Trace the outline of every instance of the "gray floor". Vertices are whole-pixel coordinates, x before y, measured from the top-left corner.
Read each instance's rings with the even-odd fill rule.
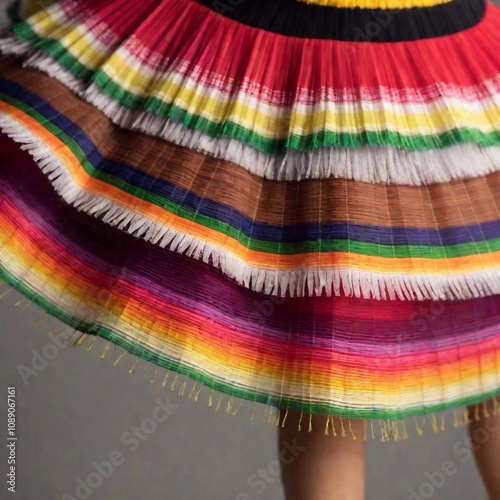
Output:
[[[202,396],[196,402],[161,387],[161,379],[149,384],[152,373],[145,380],[142,364],[129,376],[130,359],[113,367],[116,352],[109,351],[103,360],[99,357],[102,347],[92,348],[88,353],[82,348],[48,346],[54,343],[46,333],[52,328],[59,332],[65,327],[54,320],[44,325],[49,318],[32,305],[22,312],[24,303],[14,306],[20,296],[13,291],[0,301],[0,337],[1,361],[0,376],[4,401],[0,406],[1,426],[5,436],[7,387],[13,385],[17,387],[18,449],[17,498],[24,500],[80,499],[117,500],[281,500],[283,496],[279,479],[273,472],[276,458],[275,440],[276,428],[249,419],[250,406],[241,417],[218,413],[207,407]],[[423,437],[396,443],[368,442],[367,500],[418,500],[422,498],[440,500],[486,500],[486,496],[471,456],[457,452],[456,443],[467,437],[462,427],[436,435],[429,429]],[[170,410],[165,421],[154,420],[160,401],[168,402]],[[453,473],[446,476],[438,473],[446,460]],[[2,451],[0,474],[3,479],[6,473],[6,457]],[[141,441],[132,435],[134,426],[144,428]],[[0,498],[10,498],[2,478]],[[95,468],[104,461],[113,462],[111,469]],[[80,480],[89,483],[90,489],[77,488]],[[437,483],[438,476],[445,477],[444,484]],[[430,476],[436,478],[430,488]],[[30,321],[41,317],[34,326]],[[422,496],[411,495],[420,490]],[[259,476],[261,470],[270,472]]]

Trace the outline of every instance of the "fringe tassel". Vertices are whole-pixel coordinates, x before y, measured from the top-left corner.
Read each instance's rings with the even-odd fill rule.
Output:
[[[178,145],[232,162],[261,177],[282,181],[293,181],[307,179],[332,177],[353,179],[360,182],[394,184],[419,185],[453,181],[494,172],[500,168],[499,147],[483,148],[475,144],[455,145],[448,148],[425,151],[409,151],[402,148],[367,146],[357,148],[325,147],[305,152],[292,150],[284,154],[274,155],[260,151],[237,140],[228,138],[215,138],[199,131],[194,131],[180,123],[147,113],[127,109],[102,92],[95,83],[78,93],[81,97],[99,109],[119,127],[138,131],[164,139]],[[47,59],[45,55],[37,55],[32,58],[42,70],[48,72],[53,65],[61,70],[57,63],[39,62],[40,57]],[[79,86],[72,76],[64,74],[64,78],[74,89]]]
[[[352,424],[354,419],[336,417],[332,415],[326,415],[326,422],[321,431],[324,435],[335,437],[348,437],[365,441],[370,439],[386,442],[406,440],[412,437],[407,427],[411,419],[366,419],[362,433],[356,432]],[[470,418],[470,413],[467,407],[454,408],[450,416],[445,412],[436,413],[412,418],[416,436],[423,436],[429,427],[435,433],[443,432],[450,427],[454,428],[464,426],[484,418],[490,418],[496,415],[500,415],[500,394],[492,399],[493,409],[488,409],[488,399],[469,406],[473,407],[474,418]],[[234,409],[235,396],[224,394],[218,394],[217,404],[214,403],[213,397],[216,391],[188,378],[182,382],[178,395],[183,397],[187,394],[189,398],[198,401],[199,394],[203,391],[207,396],[207,404],[217,413],[220,408],[225,408],[225,413],[236,417],[244,402],[241,398],[238,404]],[[276,414],[272,420],[271,417],[274,407],[263,405],[261,423],[270,423],[276,427],[285,427],[290,408],[276,408]],[[296,431],[315,432],[313,414],[301,410]],[[254,402],[249,418],[250,422],[254,419],[258,403]],[[174,390],[179,374],[174,371],[174,378],[169,390]],[[378,424],[380,432],[378,439],[374,429],[374,424]],[[162,386],[165,387],[165,383],[170,372],[166,371]],[[340,429],[335,428],[335,419],[339,421]],[[157,367],[151,382],[152,384],[159,368]],[[118,359],[122,358],[128,352],[123,352]],[[135,361],[134,366],[142,360],[139,358]],[[304,419],[308,420],[304,427]],[[191,384],[190,389],[187,384]]]
[[[128,130],[139,131],[212,156],[238,164],[255,175],[275,180],[295,181],[305,179],[335,177],[352,179],[361,182],[414,185],[448,182],[491,173],[500,169],[500,147],[482,147],[472,143],[456,145],[430,151],[410,151],[394,147],[365,146],[357,148],[325,147],[303,152],[292,150],[282,154],[269,154],[231,138],[216,138],[199,131],[193,130],[180,123],[142,111],[130,110],[104,93],[96,83],[89,84],[77,78],[62,66],[50,55],[13,35],[0,41],[0,50],[6,53],[25,56],[23,66],[39,70],[58,80],[86,101],[96,107],[118,126]],[[495,79],[483,85],[493,87],[498,85]]]
[[[412,417],[417,437],[425,434],[426,423],[430,422],[430,426],[434,433],[445,431],[447,421],[452,421],[454,428],[467,425],[487,418],[500,417],[500,392],[495,396],[474,404],[453,409],[451,420],[447,415],[447,411]],[[380,441],[384,442],[404,440],[411,437],[405,424],[411,419],[365,419],[362,434],[356,433],[353,427],[351,418],[342,418],[327,414],[325,427],[317,430],[326,435],[336,437],[348,437],[365,441],[368,439],[367,426],[370,426],[372,440],[377,440],[374,426],[378,424],[380,431]],[[98,358],[103,359],[111,346],[115,349],[119,347],[107,340],[90,334],[74,331],[64,341],[70,341],[74,335],[78,336],[71,344],[76,347],[83,346],[90,337],[90,341],[85,349],[88,353],[94,345],[101,343],[105,345]],[[220,408],[224,407],[227,414],[236,416],[243,405],[244,400],[231,395],[220,393],[214,411],[218,412]],[[209,388],[189,378],[185,377],[178,390],[178,396],[187,396],[197,402],[199,395],[204,388],[204,395]],[[272,421],[271,416],[274,407],[263,405],[262,422],[270,422],[275,426],[285,427],[287,418],[289,414],[289,408],[276,407],[277,415]],[[149,383],[154,383],[158,372],[161,368],[149,361],[145,361],[129,352],[124,350],[113,362],[113,367],[117,365],[127,353],[135,359],[127,373],[132,374],[140,361],[144,362],[144,375],[149,367],[154,367],[154,373]],[[316,430],[314,425],[313,415],[308,412],[301,411],[296,431],[312,432]],[[209,408],[214,406],[213,397],[215,390],[211,387],[207,397]],[[174,375],[169,391],[174,391],[176,383],[180,375],[173,371]],[[161,385],[164,389],[171,371],[166,370]],[[254,402],[253,407],[249,420],[253,420],[258,403]],[[335,426],[335,418],[340,422],[340,432]],[[309,422],[305,428],[301,423],[305,417]],[[234,408],[235,399],[239,399],[238,405]],[[23,297],[15,303],[20,304],[22,299],[28,300]],[[47,333],[54,333],[51,328]]]
[[[324,291],[327,296],[338,295],[342,286],[348,296],[363,298],[413,300],[434,300],[467,299],[500,294],[500,269],[486,269],[473,273],[458,275],[428,276],[414,276],[391,274],[384,275],[378,272],[360,271],[353,269],[336,269],[332,270],[314,269],[281,271],[269,270],[250,265],[226,250],[156,222],[117,205],[111,200],[86,192],[76,184],[64,166],[48,147],[21,124],[4,113],[0,113],[0,129],[26,149],[49,179],[57,193],[67,202],[80,210],[99,218],[106,223],[159,246],[212,264],[241,285],[264,294],[282,297],[320,296]]]

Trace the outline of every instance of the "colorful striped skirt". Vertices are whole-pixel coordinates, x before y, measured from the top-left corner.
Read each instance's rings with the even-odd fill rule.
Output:
[[[371,425],[362,437],[386,441],[467,424],[471,405],[487,414],[487,401],[499,410],[500,382],[500,7],[483,0],[64,0],[12,4],[0,42],[0,280],[69,327],[77,345],[103,345],[101,357],[129,363],[132,372],[140,361],[158,385],[235,415],[262,411],[264,421],[283,425],[289,410],[297,410],[310,431],[313,414],[328,415],[325,434],[346,435],[333,420],[367,419]]]

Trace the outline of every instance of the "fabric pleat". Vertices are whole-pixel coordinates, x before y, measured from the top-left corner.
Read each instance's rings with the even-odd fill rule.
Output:
[[[425,38],[409,43],[348,42],[314,39],[305,45],[300,38],[281,36],[242,25],[211,11],[191,0],[150,0],[136,4],[132,16],[128,2],[70,1],[55,4],[14,28],[15,36],[0,43],[3,52],[26,55],[26,64],[42,70],[59,79],[104,112],[121,127],[145,132],[182,145],[191,145],[210,153],[238,148],[241,142],[265,153],[283,154],[290,150],[303,151],[329,146],[346,147],[390,145],[410,150],[425,150],[472,142],[484,146],[500,146],[500,136],[496,127],[500,120],[499,83],[500,33],[497,28],[500,9],[489,3],[486,15],[475,27],[446,37]],[[431,56],[436,53],[447,54],[446,63]],[[153,33],[152,25],[160,21],[163,29]],[[102,31],[102,18],[111,29]],[[236,140],[220,145],[220,138]]]
[[[173,372],[172,391],[180,374],[194,382],[190,396],[205,387],[226,397],[228,413],[235,398],[284,412],[319,413],[380,423],[382,441],[409,437],[403,419],[413,416],[418,434],[427,415],[435,432],[446,428],[435,415],[443,410],[454,410],[453,427],[463,422],[460,407],[484,404],[500,394],[500,8],[485,0],[289,0],[238,2],[191,0],[60,0],[36,6],[25,0],[9,8],[13,24],[0,41],[0,278],[37,305],[81,334],[78,344],[101,337],[106,344],[135,355],[158,370]]]
[[[134,350],[168,368],[180,363],[179,372],[192,374],[196,380],[223,384],[229,394],[246,395],[249,399],[280,404],[291,401],[307,403],[312,410],[327,409],[355,417],[391,418],[417,414],[423,396],[428,407],[445,407],[457,398],[471,401],[498,388],[500,295],[461,301],[382,301],[353,298],[343,295],[332,298],[294,298],[273,300],[235,284],[210,266],[156,247],[115,228],[103,229],[97,220],[78,211],[68,210],[31,158],[4,136],[0,136],[2,163],[0,179],[2,278],[13,282],[20,275],[28,293],[61,316],[66,313],[86,331],[101,332],[120,345],[132,345]],[[77,308],[80,303],[92,304],[96,307]]]
[[[364,183],[342,178],[313,179],[301,181],[274,181],[263,179],[229,162],[217,160],[153,137],[145,137],[113,128],[106,116],[89,104],[85,104],[61,84],[50,84],[49,77],[33,78],[34,73],[6,64],[4,73],[13,80],[0,80],[0,124],[11,136],[37,150],[38,156],[44,158],[43,167],[57,191],[75,207],[158,245],[211,263],[240,283],[257,291],[279,296],[333,295],[343,288],[365,298],[397,297],[401,299],[450,298],[469,298],[500,293],[500,228],[498,220],[500,201],[500,171],[455,181],[412,186],[378,183]],[[470,200],[482,198],[472,206]],[[50,102],[41,99],[46,94]]]

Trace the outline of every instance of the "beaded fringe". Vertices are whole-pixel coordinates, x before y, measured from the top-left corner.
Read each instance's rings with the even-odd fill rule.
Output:
[[[326,415],[326,422],[321,431],[326,435],[337,437],[349,437],[366,441],[370,439],[384,442],[405,440],[415,436],[423,436],[429,426],[435,434],[451,428],[462,427],[485,418],[500,415],[500,394],[491,399],[493,408],[488,399],[474,404],[453,408],[451,414],[444,410],[423,415],[396,419],[367,418],[363,433],[355,432],[352,426],[353,418]],[[149,383],[161,380],[161,387],[172,392],[176,391],[178,396],[186,396],[193,401],[201,401],[200,395],[203,391],[207,405],[216,412],[224,412],[231,416],[242,415],[241,408],[245,400],[231,395],[222,393],[191,379],[179,380],[179,373],[161,368],[150,361],[144,360],[107,340],[88,333],[84,333],[69,327],[57,333],[52,326],[46,333],[59,337],[70,329],[70,334],[63,338],[64,342],[72,342],[72,347],[85,346],[86,352],[90,352],[95,345],[93,352],[99,352],[100,359],[111,358],[110,349],[123,351],[112,361],[114,367],[128,355],[132,362],[127,373],[132,374],[141,362],[144,370],[143,378],[147,378],[149,369],[153,372]],[[251,421],[259,419],[263,423],[271,424],[277,427],[285,427],[290,408],[279,408],[255,402],[249,415]],[[297,427],[297,431],[316,432],[313,423],[313,415],[305,411],[300,411]],[[60,323],[57,319],[43,312],[43,314],[31,320],[30,324],[46,327],[52,323]],[[26,310],[35,303],[23,296],[13,304],[20,312]],[[0,301],[15,289],[4,282],[0,282]],[[258,403],[263,406],[260,417],[256,417]]]

